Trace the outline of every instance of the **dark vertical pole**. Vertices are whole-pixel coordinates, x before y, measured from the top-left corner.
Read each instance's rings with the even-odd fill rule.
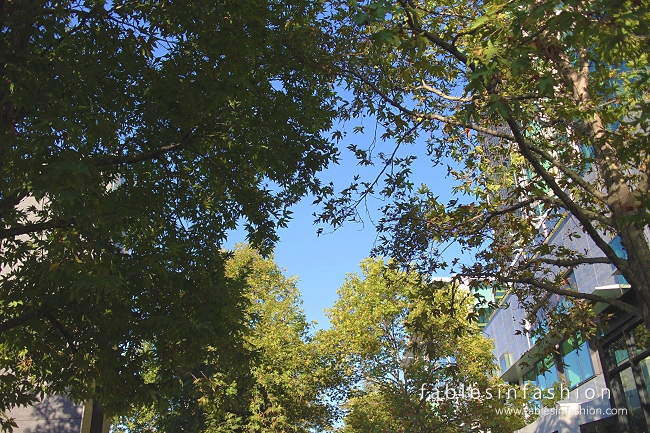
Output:
[[[650,424],[650,398],[647,389],[643,380],[643,373],[638,360],[633,361],[630,359],[633,375],[638,393],[646,427],[647,428]],[[631,358],[637,354],[636,343],[633,332],[630,332],[627,336],[627,342],[628,352]]]
[[[610,391],[610,406],[618,409],[627,408],[627,406],[620,378],[620,371],[614,374],[610,373],[617,367],[613,353],[610,353],[609,347],[612,345],[608,343],[607,347],[601,346],[599,350],[606,385]],[[618,426],[621,431],[628,432],[630,431],[628,416],[628,414],[618,410],[617,414]],[[621,339],[625,339],[625,335],[621,333]]]
[[[94,400],[93,404],[90,431],[89,433],[103,433],[104,417],[104,410],[102,404]]]

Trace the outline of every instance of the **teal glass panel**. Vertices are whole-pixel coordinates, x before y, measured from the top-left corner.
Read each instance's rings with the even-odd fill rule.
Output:
[[[634,433],[645,432],[644,428],[645,424],[638,391],[635,382],[631,367],[628,367],[620,373],[620,377],[627,408],[628,410],[628,420],[630,431]]]
[[[531,384],[535,384],[536,380],[536,376],[535,369],[533,368],[526,373],[523,378],[525,383]]]
[[[617,256],[621,258],[625,259],[629,258],[627,252],[622,244],[622,242],[620,236],[616,236],[609,244],[612,248]]]
[[[537,375],[536,380],[537,386],[541,389],[551,388],[553,384],[559,380],[557,370],[552,355],[549,355],[543,360],[537,362],[536,365]]]
[[[577,349],[578,353],[580,367],[583,381],[588,379],[594,376],[594,371],[589,349],[586,342]]]
[[[577,339],[571,339],[562,343],[562,350],[564,367],[565,373],[569,386],[574,386],[594,376],[594,371],[588,346],[588,343]]]
[[[617,256],[624,259],[628,258],[627,252],[622,244],[620,236],[616,236],[609,244],[612,248]],[[619,272],[617,268],[612,265],[612,269],[614,272],[614,277],[615,283],[621,285],[625,285],[629,284],[623,275]]]
[[[621,337],[613,342],[607,349],[607,351],[617,366],[621,364],[629,359],[629,355],[626,348],[625,337]]]

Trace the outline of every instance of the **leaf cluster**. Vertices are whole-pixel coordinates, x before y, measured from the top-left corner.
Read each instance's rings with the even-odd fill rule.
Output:
[[[386,200],[377,228],[381,235],[375,253],[394,258],[406,269],[415,263],[424,274],[451,273],[472,279],[471,285],[501,284],[517,293],[520,301],[535,303],[549,293],[608,304],[645,320],[650,327],[650,287],[646,276],[650,258],[647,236],[649,194],[647,125],[648,77],[648,17],[650,6],[647,1],[455,1],[366,1],[337,4],[335,24],[344,38],[338,43],[348,55],[340,60],[339,71],[352,96],[345,107],[348,119],[371,117],[377,121],[378,136],[391,151],[384,151],[373,141],[374,152],[353,148],[363,163],[385,167],[374,181],[361,179],[327,202],[319,219],[337,225],[360,217],[356,210],[363,197],[374,195]],[[641,303],[641,308],[567,288],[565,276],[575,269],[582,271],[591,266],[614,267],[628,282]],[[430,184],[415,189],[409,164],[394,157],[402,144],[417,144],[408,154],[431,156]],[[472,254],[472,261],[446,258],[445,251],[451,243]],[[439,186],[443,178],[451,184],[452,201],[442,202]],[[618,235],[628,255],[624,258],[609,245]],[[385,181],[385,189],[375,188]]]
[[[345,283],[339,290],[339,298],[329,313],[331,328],[317,335],[325,353],[336,359],[340,375],[342,392],[338,396],[345,413],[343,432],[409,432],[430,431],[461,432],[463,425],[494,431],[513,431],[523,425],[523,419],[515,415],[501,418],[495,423],[495,410],[506,408],[523,408],[524,400],[488,399],[486,389],[504,391],[510,387],[492,375],[495,368],[491,342],[482,335],[477,325],[466,319],[473,307],[474,299],[468,291],[449,282],[428,281],[415,272],[408,273],[396,270],[379,259],[366,259],[360,264],[362,275],[349,275]],[[447,388],[458,390],[462,388],[474,387],[483,397],[478,399],[430,398],[437,389],[443,397]]]
[[[335,158],[336,150],[322,132],[330,128],[336,101],[330,82],[328,37],[316,20],[321,4],[308,2],[254,1],[180,2],[158,1],[30,0],[0,2],[0,369],[3,373],[0,412],[45,393],[63,392],[75,401],[100,400],[109,414],[123,413],[132,405],[155,403],[185,387],[176,380],[190,373],[212,353],[223,367],[239,363],[247,300],[242,279],[225,276],[226,253],[219,249],[227,234],[241,223],[248,231],[250,241],[267,253],[290,218],[289,207],[306,194],[322,189],[315,175]]]
[[[242,336],[242,349],[233,363],[225,364],[219,361],[224,351],[215,347],[203,361],[200,367],[176,379],[184,385],[173,397],[156,405],[138,407],[128,416],[120,418],[115,430],[132,433],[150,431],[181,432],[212,433],[237,431],[246,432],[305,432],[330,428],[334,415],[329,403],[323,399],[327,380],[328,369],[311,337],[311,326],[303,313],[296,279],[286,277],[272,259],[264,259],[248,245],[238,245],[227,263],[226,275],[233,278],[243,278],[246,282],[244,293],[248,303],[245,313],[246,329]]]

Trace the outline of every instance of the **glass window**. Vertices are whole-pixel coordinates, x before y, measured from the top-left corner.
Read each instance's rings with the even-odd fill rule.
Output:
[[[569,339],[562,343],[561,347],[562,355],[562,361],[564,365],[564,370],[569,386],[574,386],[594,376],[594,372],[589,349],[588,342],[584,341],[579,337]]]
[[[501,373],[505,373],[512,365],[513,363],[513,358],[511,353],[507,352],[502,355],[502,356],[500,360],[501,372]]]
[[[616,236],[609,244],[612,248],[617,256],[626,260],[628,257],[627,251],[625,249],[622,244],[620,236]],[[627,285],[628,283],[624,276],[618,270],[613,264],[612,268],[614,272],[614,279],[616,284],[623,285]]]
[[[650,394],[650,358],[640,359],[647,351],[650,345],[650,335],[644,325],[642,324],[634,329],[626,330],[614,341],[606,347],[606,356],[608,360],[611,377],[608,386],[616,392],[612,394],[615,406],[621,408],[626,407],[628,412],[626,417],[630,433],[636,433],[647,432],[644,414],[641,405],[641,400],[647,398]]]
[[[535,345],[538,340],[539,340],[539,336],[537,335],[531,335],[530,338],[530,343],[531,345]]]
[[[533,384],[540,389],[545,389],[550,387],[559,379],[556,366],[552,355],[549,355],[545,358],[535,363],[534,367],[525,374],[523,378],[525,383]]]
[[[580,144],[580,150],[583,157],[586,162],[585,163],[585,171],[589,171],[591,167],[591,162],[593,159],[595,154],[593,146],[582,144]]]
[[[629,355],[627,351],[625,336],[621,336],[608,347],[607,351],[616,365],[620,365],[629,359]]]
[[[544,389],[552,387],[554,383],[558,381],[558,375],[554,360],[553,359],[553,355],[549,355],[544,359],[536,363],[537,371],[537,385],[540,389]]]
[[[625,249],[622,244],[621,238],[620,236],[616,236],[609,244],[612,248],[617,256],[624,259],[627,259],[628,257],[627,251]]]
[[[523,378],[525,383],[533,383],[533,385],[536,381],[536,377],[535,368],[533,368],[526,373]]]
[[[630,423],[630,427],[633,432],[642,432],[645,425],[643,412],[641,406],[639,394],[636,385],[631,367],[628,367],[619,374],[628,411],[628,422]]]
[[[532,369],[527,372],[523,377],[524,383],[529,385],[529,390],[533,387],[544,390],[553,386],[559,379],[558,374],[553,355],[550,355],[545,358],[535,363]],[[533,400],[531,403],[533,407],[537,407],[539,408],[543,405],[541,400]]]
[[[625,277],[617,270],[615,270],[614,277],[614,283],[620,285],[625,286],[629,284]]]

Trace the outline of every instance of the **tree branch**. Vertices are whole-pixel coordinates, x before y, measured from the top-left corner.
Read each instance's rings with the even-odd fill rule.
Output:
[[[566,166],[566,165],[546,151],[534,145],[530,142],[526,140],[527,147],[544,158],[546,160],[559,169],[565,174],[574,182],[602,203],[604,203],[606,199],[606,195],[602,192],[595,188],[590,184],[581,176],[573,170]]]
[[[422,34],[432,43],[450,54],[466,66],[468,62],[467,57],[451,43],[445,41],[438,36],[423,30],[416,16],[408,11],[409,5],[403,0],[399,0],[400,5],[401,4],[405,11],[407,19],[407,23],[411,31],[416,35]],[[469,65],[470,69],[474,70],[473,65]]]
[[[348,206],[349,211],[344,212],[345,218],[347,218],[354,214],[358,215],[359,213],[353,212],[359,205],[363,201],[364,201],[381,179],[381,178],[391,164],[400,147],[405,139],[414,131],[422,125],[422,121],[415,124],[398,139],[391,155],[386,161],[381,170],[372,182],[367,186],[359,197],[352,205]]]
[[[366,85],[372,89],[374,93],[390,105],[407,115],[417,120],[433,120],[442,122],[454,126],[458,126],[476,131],[488,135],[513,141],[515,141],[514,136],[507,133],[499,131],[473,124],[461,122],[446,116],[430,113],[421,113],[407,108],[387,95],[376,85],[355,71],[349,70],[342,71],[360,80]]]
[[[445,94],[445,93],[429,85],[422,79],[422,85],[415,89],[424,89],[433,93],[442,98],[450,101],[461,102],[471,102],[474,98],[469,98],[457,97]]]
[[[475,223],[480,219],[484,219],[483,223],[479,227],[476,231],[478,232],[488,225],[491,220],[495,217],[507,214],[528,206],[539,200],[536,198],[531,198],[515,204],[495,211],[489,211],[486,213],[481,213],[470,219],[463,221],[462,225],[471,225]]]
[[[95,166],[130,164],[141,162],[159,157],[166,153],[182,149],[186,147],[191,143],[190,134],[186,134],[179,142],[162,146],[156,149],[135,155],[113,156],[108,155],[95,158]]]
[[[578,266],[584,264],[610,264],[612,263],[610,259],[606,257],[586,257],[570,259],[559,259],[539,257],[532,259],[528,262],[529,265],[535,262],[544,263],[561,267],[573,267]]]
[[[564,208],[570,212],[581,224],[586,232],[594,242],[620,271],[628,270],[627,260],[618,257],[613,249],[600,235],[596,229],[591,223],[590,219],[583,211],[556,182],[554,176],[546,170],[538,159],[534,157],[527,141],[523,136],[518,125],[513,119],[511,114],[511,110],[508,106],[508,115],[504,117],[514,135],[521,154],[533,167],[536,173],[540,175],[547,185],[552,189],[554,193],[562,203]]]
[[[69,303],[49,308],[36,308],[24,313],[19,316],[4,320],[5,321],[0,322],[0,335],[7,331],[17,327],[23,326],[32,321],[41,318],[47,317],[47,315],[54,311],[77,303],[77,300]]]
[[[3,219],[4,215],[11,210],[20,203],[20,201],[28,195],[27,190],[18,190],[0,200],[0,219]]]
[[[67,332],[59,321],[52,315],[50,311],[46,311],[44,315],[45,318],[63,335],[67,342],[72,352],[77,353],[78,351],[74,342],[74,340],[71,335]]]
[[[581,207],[581,211],[589,218],[600,222],[607,226],[615,228],[615,224],[612,219],[600,213],[595,212]],[[566,207],[562,201],[554,197],[548,196],[537,199],[540,201],[551,204],[566,209]]]
[[[57,221],[52,220],[44,222],[29,224],[27,225],[0,230],[0,240],[18,236],[21,235],[34,233],[56,228],[67,228],[72,226],[72,222],[59,220]]]
[[[596,295],[592,293],[585,293],[572,290],[562,289],[546,283],[530,278],[513,278],[498,276],[496,276],[497,279],[505,283],[514,283],[527,284],[554,294],[580,299],[609,304],[636,317],[643,318],[641,310],[616,298],[608,298]]]
[[[561,201],[564,208],[573,213],[583,225],[586,231],[596,244],[606,255],[616,267],[622,270],[627,268],[627,262],[617,256],[611,247],[600,236],[585,213],[559,186],[553,177],[533,155],[532,143],[528,142],[520,131],[519,127],[512,117],[510,108],[508,106],[508,115],[504,117],[510,128],[512,135],[471,124],[465,124],[442,115],[418,113],[403,106],[393,99],[383,93],[379,88],[364,77],[351,71],[354,76],[361,80],[383,99],[397,109],[413,117],[439,121],[453,125],[460,126],[493,136],[502,138],[516,142],[522,155],[528,161]],[[603,194],[590,186],[586,181],[578,179],[578,175],[559,161],[547,154],[549,161],[555,161],[558,167],[582,187],[594,194],[594,196],[603,198]],[[458,52],[457,48],[428,33],[423,33],[435,44],[455,57],[464,64],[467,62],[467,57]],[[581,79],[576,71],[569,64],[563,63],[563,73],[577,81]],[[413,31],[422,31],[417,21],[409,20],[409,25],[413,27]]]
[[[7,331],[17,327],[22,326],[28,323],[33,320],[40,318],[44,316],[47,310],[45,309],[35,309],[24,313],[20,316],[5,320],[0,323],[0,335]]]

